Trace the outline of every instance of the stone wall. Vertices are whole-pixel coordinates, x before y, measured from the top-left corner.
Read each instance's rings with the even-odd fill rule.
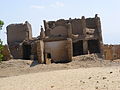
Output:
[[[110,45],[105,45],[103,46],[104,54],[104,58],[107,60],[112,60],[113,58],[113,54],[112,47],[114,46]]]
[[[26,21],[23,25],[23,23],[19,24],[12,24],[8,25],[6,29],[7,29],[7,42],[9,46],[9,48],[11,52],[11,53],[13,56],[13,58],[18,59],[22,59],[23,57],[23,45],[22,45],[24,41],[28,41],[32,39],[32,29],[30,24]]]
[[[90,53],[97,53],[101,59],[102,57],[103,59],[103,47],[102,49],[103,43],[102,36],[101,23],[100,19],[97,15],[96,13],[95,17],[91,18],[85,18],[83,15],[82,17],[77,19],[78,18],[73,19],[69,18],[69,20],[60,19],[56,21],[48,21],[48,22],[44,20],[45,33],[46,35],[49,39],[53,39],[52,35],[55,36],[57,36],[53,38],[64,37],[64,39],[71,38],[73,43],[76,42],[76,43],[75,45],[81,48],[72,48],[75,49],[82,49],[77,51],[81,52],[81,53],[77,55],[82,55]],[[77,42],[79,42],[82,41],[81,45],[79,45],[81,43],[77,43]],[[63,36],[67,35],[66,36],[66,37]],[[82,52],[80,51],[83,50]],[[74,49],[73,51],[75,51]],[[79,44],[77,45],[76,45],[77,44]]]
[[[65,62],[70,59],[71,60],[69,56],[68,58],[68,55],[72,56],[69,54],[68,53],[67,40],[63,40],[61,41],[57,41],[49,42],[45,42],[45,54],[49,54],[47,55],[48,57],[46,58],[52,58],[50,59],[54,61],[52,62]],[[70,43],[70,45],[71,45],[71,44]],[[69,48],[70,50],[70,47]],[[48,56],[49,55],[51,56]]]
[[[37,45],[38,41],[35,41],[31,43],[31,60],[37,60],[38,59],[37,54]]]
[[[105,59],[109,60],[120,59],[120,45],[104,45],[103,49],[104,51],[104,55]]]
[[[44,54],[44,48],[45,50],[44,46],[44,42],[42,40],[38,40],[37,43],[37,54],[38,62],[41,63],[45,63]]]
[[[30,24],[26,21],[25,24],[11,24],[7,26],[7,40],[8,44],[10,44],[16,42],[24,42],[22,41],[32,39],[32,29]]]
[[[18,43],[13,44],[9,45],[9,48],[11,53],[13,57],[13,58],[18,59],[22,59],[23,57],[23,51],[22,44]]]
[[[73,19],[71,20],[70,20],[72,27],[72,33],[74,34],[83,35],[83,33],[82,20],[80,19]]]
[[[68,33],[66,32],[68,32],[66,27],[64,26],[55,26],[57,27],[53,28],[54,29],[50,31],[51,36],[63,36],[63,37],[68,35]]]

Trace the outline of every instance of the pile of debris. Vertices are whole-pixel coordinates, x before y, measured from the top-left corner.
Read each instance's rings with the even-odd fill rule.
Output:
[[[97,55],[95,54],[88,54],[86,55],[82,55],[73,57],[73,61],[76,60],[81,61],[94,60],[98,60],[99,59]]]

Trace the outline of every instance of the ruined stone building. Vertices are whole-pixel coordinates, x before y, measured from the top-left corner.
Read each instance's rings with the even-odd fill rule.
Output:
[[[99,57],[103,57],[103,48],[102,50],[103,45],[101,29],[101,24],[100,19],[96,14],[95,17],[91,18],[85,18],[83,15],[81,19],[71,19],[71,18],[68,20],[61,19],[56,21],[48,21],[44,20],[44,30],[42,26],[41,29],[40,36],[36,37],[38,38],[33,38],[32,35],[32,30],[31,25],[27,22],[24,23],[26,24],[12,24],[8,26],[7,27],[7,41],[11,52],[14,58],[31,59],[36,59],[40,62],[39,63],[59,62],[66,62],[71,61],[73,56],[75,56],[87,54],[96,53]]]
[[[11,52],[11,53],[15,59],[30,59],[30,55],[32,54],[31,50],[33,47],[32,45],[34,41],[32,35],[32,29],[30,24],[26,21],[25,24],[21,23],[22,24],[11,24],[7,26],[7,41],[9,48]]]

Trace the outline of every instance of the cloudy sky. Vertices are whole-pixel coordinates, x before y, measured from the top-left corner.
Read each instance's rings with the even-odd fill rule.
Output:
[[[113,44],[120,44],[120,22],[120,0],[1,0],[0,3],[0,19],[4,21],[5,24],[2,31],[0,31],[0,39],[1,37],[5,44],[6,42],[6,26],[12,23],[23,23],[27,20],[28,21],[32,24],[33,34],[33,36],[38,36],[40,31],[40,25],[43,25],[43,20],[55,20],[63,18],[63,19],[74,18],[81,18],[81,16],[90,17],[94,17],[94,16],[96,13],[101,17],[102,29],[104,43]]]

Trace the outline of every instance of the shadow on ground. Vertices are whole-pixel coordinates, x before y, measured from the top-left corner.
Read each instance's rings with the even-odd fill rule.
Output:
[[[33,67],[39,64],[37,60],[35,60],[31,63],[30,67]]]

